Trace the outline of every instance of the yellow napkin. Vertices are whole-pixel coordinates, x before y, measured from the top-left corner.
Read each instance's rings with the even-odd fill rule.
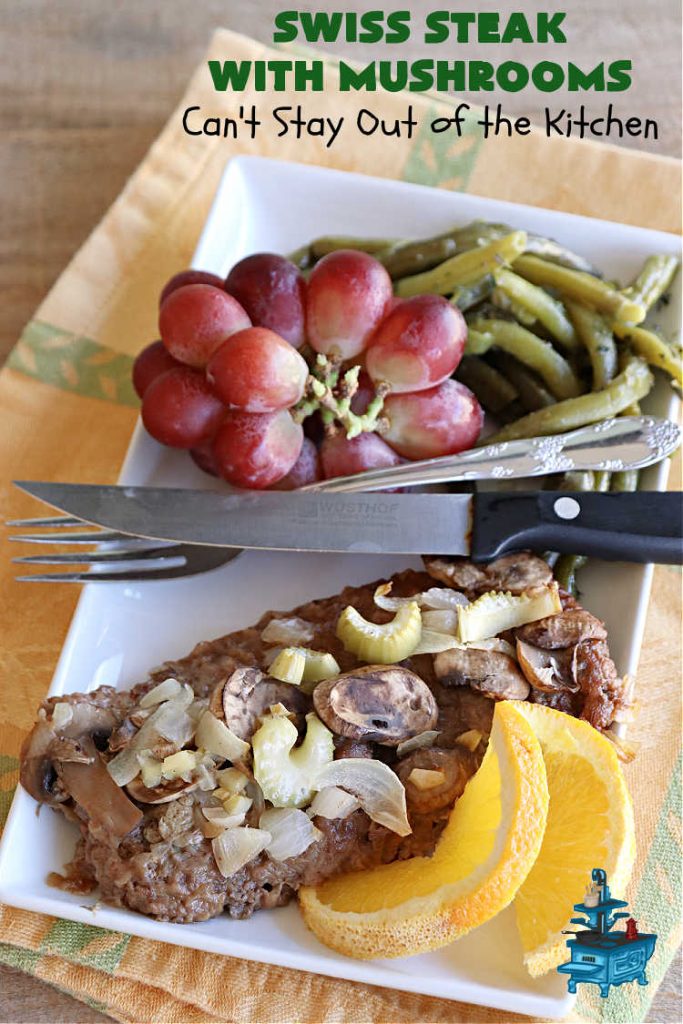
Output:
[[[391,177],[668,230],[677,231],[678,162],[610,147],[559,139],[484,140],[471,128],[461,140],[421,133],[413,140],[371,138],[328,149],[319,138],[279,139],[266,132],[250,143],[184,135],[180,112],[193,103],[212,115],[228,114],[236,98],[214,92],[206,64],[202,60],[179,107],[118,199],[65,271],[26,328],[0,376],[1,518],[40,514],[39,508],[8,485],[12,477],[102,482],[115,480],[135,421],[137,403],[130,384],[131,357],[156,334],[155,297],[166,278],[188,264],[225,163],[233,155],[246,152]],[[180,949],[83,925],[0,907],[0,959],[30,972],[123,1021],[507,1021],[528,1019],[487,1009]],[[642,929],[660,934],[656,954],[649,966],[650,987],[624,986],[605,1000],[582,994],[578,1006],[582,1018],[640,1021],[677,945],[680,896],[680,803],[679,694],[675,675],[679,665],[680,575],[672,569],[657,568],[637,689],[641,707],[631,735],[640,745],[638,760],[626,770],[636,810],[639,857],[627,897]],[[17,779],[19,747],[47,688],[78,594],[70,586],[34,587],[15,584],[6,546],[0,573],[0,667],[0,821],[4,820]],[[376,93],[368,104],[382,118],[403,117],[409,101],[422,122],[451,110],[443,98]],[[331,89],[305,97],[309,115],[354,118],[368,98]],[[238,35],[218,30],[211,41],[209,57],[251,59],[276,56],[269,48]],[[238,101],[264,110],[302,100],[298,95],[245,93]]]

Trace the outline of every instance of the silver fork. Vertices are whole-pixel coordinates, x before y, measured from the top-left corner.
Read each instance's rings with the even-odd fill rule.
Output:
[[[98,550],[66,553],[59,552],[14,558],[12,562],[24,565],[77,566],[92,565],[93,571],[80,571],[34,574],[15,577],[20,582],[78,583],[96,582],[100,583],[169,580],[206,572],[228,563],[240,553],[240,549],[198,546],[137,539],[120,533],[93,528],[83,529],[89,524],[68,515],[48,517],[7,521],[5,526],[23,528],[47,528],[53,531],[48,533],[29,533],[10,536],[9,541],[24,543],[80,545],[85,546],[98,545]]]

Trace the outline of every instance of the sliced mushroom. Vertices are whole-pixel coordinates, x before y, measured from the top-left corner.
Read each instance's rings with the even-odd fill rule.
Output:
[[[103,829],[106,834],[121,839],[126,835],[139,823],[143,816],[142,811],[134,805],[111,778],[92,740],[88,738],[83,741],[83,748],[90,756],[91,760],[87,763],[71,761],[57,762],[56,769],[66,790],[80,808],[85,811],[92,826],[97,829]]]
[[[198,788],[199,780],[188,783],[180,777],[166,782],[152,789],[145,786],[139,776],[126,786],[126,790],[132,798],[140,803],[149,804],[161,804],[168,803]]]
[[[517,643],[517,656],[519,664],[526,678],[534,689],[547,693],[562,691],[577,692],[580,688],[573,670],[573,648],[557,649],[552,651],[536,647],[518,638]]]
[[[435,655],[434,668],[438,680],[446,686],[456,686],[469,685],[489,697],[496,699],[525,700],[529,693],[529,684],[512,657],[499,651],[483,650],[472,648],[457,648]]]
[[[521,552],[516,554],[506,555],[486,565],[476,564],[466,559],[431,559],[425,560],[426,569],[431,576],[456,589],[464,591],[471,597],[491,590],[498,591],[509,591],[515,595],[534,588],[549,585],[552,581],[552,570],[543,559],[529,552]]]
[[[527,624],[517,629],[516,638],[543,649],[556,649],[572,647],[586,639],[606,640],[607,634],[604,624],[589,612],[582,608],[578,607]]]
[[[464,791],[466,783],[476,770],[477,760],[463,747],[452,749],[434,747],[415,751],[399,761],[395,769],[405,788],[408,810],[419,814],[435,812],[451,805]],[[444,775],[443,782],[430,788],[421,789],[409,778],[415,769],[440,772]]]
[[[388,746],[396,746],[405,739],[433,728],[438,716],[438,708],[431,691],[418,675],[401,666],[370,665],[346,673],[318,684],[313,694],[314,707],[319,717],[335,733],[350,739],[372,741]]]
[[[222,719],[235,735],[248,742],[257,728],[259,718],[263,716],[271,706],[281,703],[296,716],[295,723],[299,729],[303,726],[303,717],[311,708],[311,699],[297,687],[291,684],[271,679],[257,668],[246,666],[239,666],[226,681],[214,690],[209,707],[213,714]]]

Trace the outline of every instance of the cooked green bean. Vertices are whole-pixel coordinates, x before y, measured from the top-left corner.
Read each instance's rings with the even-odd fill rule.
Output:
[[[333,252],[345,249],[350,249],[376,255],[399,244],[396,239],[359,238],[351,236],[324,236],[310,242],[310,249],[314,259],[319,259]]]
[[[590,470],[579,471],[569,471],[564,474],[560,486],[560,490],[581,491],[592,491],[596,489],[595,480],[595,473]]]
[[[516,231],[486,245],[457,254],[429,271],[403,278],[396,282],[395,291],[398,296],[407,297],[428,292],[445,295],[453,293],[457,287],[473,284],[484,275],[492,272],[500,266],[511,262],[523,251],[526,244],[526,232]]]
[[[470,325],[468,325],[468,334],[465,349],[465,355],[482,355],[488,352],[493,343],[493,339],[491,335],[476,330]]]
[[[632,350],[647,360],[652,366],[662,369],[672,377],[679,385],[683,385],[683,362],[680,350],[675,349],[653,332],[645,328],[628,324],[614,324],[614,330],[618,337],[628,341]]]
[[[506,378],[493,367],[477,356],[464,356],[456,372],[456,378],[470,388],[487,411],[496,414],[509,405],[517,398],[517,390]]]
[[[495,272],[496,285],[515,303],[530,315],[533,321],[538,320],[557,341],[567,350],[575,351],[579,344],[576,332],[562,304],[543,289],[533,284],[511,271],[503,268]]]
[[[532,413],[505,427],[485,443],[491,443],[505,440],[561,433],[620,414],[623,410],[649,393],[654,382],[652,374],[646,362],[638,357],[630,356],[624,369],[604,390],[569,399]]]
[[[680,263],[676,257],[665,255],[654,255],[647,258],[641,272],[634,282],[624,290],[624,294],[633,301],[642,305],[647,312],[655,305],[670,286]]]
[[[552,394],[548,391],[534,372],[529,370],[510,354],[501,350],[490,352],[487,358],[511,383],[517,389],[521,403],[526,413],[554,404],[555,400]]]
[[[396,279],[429,270],[461,251],[455,239],[449,236],[445,236],[418,242],[401,243],[378,254],[379,258],[392,278]]]
[[[492,345],[507,351],[539,374],[553,395],[560,399],[573,398],[581,393],[581,385],[571,366],[550,344],[517,323],[509,321],[479,318],[472,322],[472,327],[475,331],[492,336]]]
[[[612,474],[611,485],[610,489],[613,491],[624,492],[632,492],[638,490],[639,471],[635,469],[616,472]]]
[[[492,274],[486,274],[470,285],[458,287],[450,299],[451,303],[464,312],[470,309],[489,297],[493,291],[495,286],[495,281]]]
[[[576,577],[578,570],[582,568],[586,563],[587,559],[585,555],[572,555],[566,554],[560,556],[555,564],[553,571],[555,578],[563,589],[574,596],[577,594]]]
[[[555,241],[532,233],[528,233],[526,253],[538,256],[549,262],[574,270],[592,275],[599,278],[603,275],[587,260],[574,252],[565,248]]]
[[[616,343],[612,331],[603,316],[594,310],[578,302],[568,301],[566,306],[579,338],[587,349],[592,368],[593,390],[602,390],[616,375],[618,368]]]
[[[562,294],[593,307],[624,323],[640,323],[645,315],[645,309],[608,284],[586,273],[572,270],[553,264],[534,256],[524,256],[518,258],[513,265],[514,271],[538,286],[554,288]]]
[[[508,318],[512,318],[525,327],[532,328],[536,325],[536,318],[526,309],[509,296],[503,289],[496,287],[491,295],[491,302],[493,306],[502,311]]]

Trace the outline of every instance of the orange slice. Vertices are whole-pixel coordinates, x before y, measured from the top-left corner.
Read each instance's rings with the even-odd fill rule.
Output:
[[[510,903],[526,877],[540,849],[547,815],[548,795],[542,751],[531,727],[514,702],[501,702],[496,705],[490,742],[484,760],[456,804],[432,858],[418,857],[332,878],[318,887],[300,890],[300,905],[306,923],[323,943],[348,956],[364,959],[407,956],[442,947],[493,917]]]
[[[532,976],[542,975],[567,959],[566,937],[561,934],[574,914],[572,905],[581,902],[593,868],[605,869],[612,892],[620,898],[630,877],[635,853],[635,836],[632,805],[613,744],[586,722],[541,705],[520,702],[520,711],[531,724],[540,742],[545,762],[550,800],[546,830],[538,857],[515,900],[515,909],[527,968]]]

